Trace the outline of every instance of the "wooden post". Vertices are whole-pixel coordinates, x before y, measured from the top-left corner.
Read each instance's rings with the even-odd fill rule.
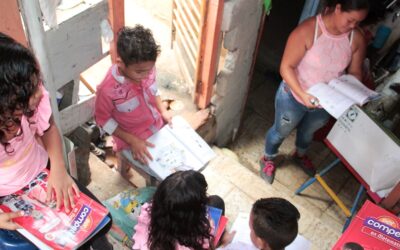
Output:
[[[27,36],[31,46],[37,59],[39,63],[44,82],[46,88],[49,92],[50,96],[54,119],[57,125],[61,125],[59,123],[60,119],[56,97],[56,90],[54,82],[53,71],[48,57],[47,50],[48,50],[47,46],[46,35],[44,30],[41,16],[41,12],[38,0],[20,0],[21,11],[24,22],[26,26]]]
[[[112,62],[115,63],[115,62],[117,55],[116,44],[118,31],[125,25],[124,20],[124,0],[108,0],[109,6],[109,21],[114,34],[114,39],[112,43],[111,45],[110,43],[110,53]]]
[[[18,4],[18,0],[0,0],[0,31],[10,36],[23,45],[28,47],[28,43],[25,35],[24,30],[22,23],[19,9]]]
[[[221,26],[223,15],[224,0],[208,0],[207,5],[206,21],[204,34],[201,39],[203,48],[200,58],[201,62],[199,76],[196,83],[196,87],[195,102],[200,109],[206,108],[209,104],[211,99],[213,87],[216,79],[217,69],[219,57],[220,36],[221,32]]]

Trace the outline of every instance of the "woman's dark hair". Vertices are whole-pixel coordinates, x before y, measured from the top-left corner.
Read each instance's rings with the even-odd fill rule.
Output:
[[[149,211],[151,219],[149,230],[149,240],[148,244],[150,250],[175,250],[177,243],[195,250],[204,250],[204,239],[209,239],[210,247],[206,249],[213,249],[210,231],[210,223],[207,217],[207,193],[206,195],[207,185],[206,180],[202,174],[196,171],[190,170],[186,171],[180,171],[168,176],[165,180],[161,182],[156,191]]]
[[[369,10],[370,5],[369,0],[325,0],[325,7],[326,7],[330,10],[334,9],[338,3],[339,4],[341,5],[341,10],[345,12],[355,11],[360,10]]]
[[[33,111],[29,109],[29,100],[36,90],[39,84],[40,72],[35,58],[32,52],[7,35],[0,32],[0,127],[7,127],[5,123],[10,122],[17,125],[20,125],[21,120],[12,116],[16,110],[22,111],[23,115],[30,117],[33,115]],[[5,140],[5,135],[3,130],[0,130],[0,143],[7,149],[8,144]]]
[[[124,64],[128,66],[136,63],[148,61],[156,61],[157,57],[160,52],[160,46],[157,45],[153,37],[151,30],[147,29],[140,25],[136,25],[135,27],[124,27],[120,30],[118,34],[117,45],[117,53],[124,63]]]

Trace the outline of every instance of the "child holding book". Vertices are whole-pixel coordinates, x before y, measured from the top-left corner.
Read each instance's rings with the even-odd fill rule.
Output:
[[[112,65],[103,81],[97,88],[95,108],[95,117],[97,124],[101,127],[109,134],[113,136],[114,144],[114,151],[131,150],[132,158],[146,165],[152,157],[147,148],[155,146],[146,140],[157,131],[166,123],[170,123],[172,118],[170,113],[162,104],[160,96],[155,82],[156,74],[155,63],[160,50],[154,39],[151,31],[138,24],[133,28],[125,27],[118,33],[117,48],[118,56],[116,60],[116,64]],[[142,169],[152,175],[148,168]]]
[[[138,219],[138,223],[135,227],[135,233],[133,237],[134,243],[133,249],[148,250],[188,250],[215,249],[213,243],[212,226],[207,214],[207,205],[219,208],[224,212],[224,201],[218,196],[207,196],[207,183],[203,175],[197,171],[190,170],[186,171],[179,171],[167,177],[158,187],[151,202],[145,204],[142,208],[141,213]],[[225,233],[222,240],[223,243],[228,242],[233,237],[229,234]]]
[[[241,250],[245,249],[250,250],[254,250],[258,249],[263,250],[283,250],[292,243],[296,239],[298,231],[298,222],[300,215],[296,207],[286,200],[282,198],[261,198],[253,204],[248,221],[249,228],[244,228],[242,223],[240,227],[236,226],[238,232],[235,234],[240,234],[246,232],[246,235],[238,235],[239,239],[233,239],[233,243],[218,249],[223,250]],[[292,249],[298,249],[296,248],[291,245]]]
[[[49,97],[48,93],[42,83],[38,64],[33,54],[27,49],[7,35],[0,33],[0,177],[0,197],[12,194],[25,186],[46,168],[51,168],[47,186],[47,202],[56,202],[56,209],[64,208],[67,213],[75,205],[73,197],[79,197],[80,190],[86,190],[88,195],[95,198],[89,191],[79,186],[67,173],[62,151],[62,140],[58,129],[53,120]],[[0,213],[0,229],[15,230],[18,226],[11,220],[19,216],[23,216],[23,212],[5,213]],[[112,247],[105,238],[105,234],[112,223],[92,239],[87,246],[91,245],[95,249],[111,249]]]

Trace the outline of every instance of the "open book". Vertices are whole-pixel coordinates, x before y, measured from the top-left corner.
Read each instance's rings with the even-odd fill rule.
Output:
[[[216,156],[214,152],[210,147],[191,127],[181,116],[174,116],[172,122],[172,126],[166,125],[147,140],[155,145],[155,147],[148,147],[148,150],[152,156],[153,160],[149,162],[148,166],[144,166],[139,162],[133,159],[129,151],[123,151],[124,156],[126,157],[135,164],[144,167],[142,168],[150,167],[154,175],[161,181],[171,174],[180,170],[201,170],[210,160]]]
[[[17,231],[33,243],[40,249],[76,249],[84,243],[94,235],[111,220],[107,215],[107,209],[81,192],[80,198],[75,200],[75,207],[68,213],[64,212],[63,206],[58,212],[55,208],[55,204],[45,204],[48,171],[44,170],[33,180],[25,187],[13,194],[6,196],[0,198],[0,211],[7,212],[24,210],[25,215],[12,220],[23,228]]]
[[[363,105],[369,101],[379,96],[378,93],[365,87],[358,79],[351,75],[344,75],[336,79],[331,80],[328,84],[324,83],[319,83],[313,86],[307,90],[308,93],[318,98],[320,105],[330,114],[337,119],[341,115],[351,106],[354,104]]]

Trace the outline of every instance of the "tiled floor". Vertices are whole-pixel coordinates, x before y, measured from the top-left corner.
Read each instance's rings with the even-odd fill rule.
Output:
[[[286,157],[278,169],[275,182],[271,185],[264,182],[258,175],[258,161],[263,152],[265,131],[272,125],[274,110],[273,106],[275,91],[278,85],[277,78],[264,75],[256,71],[243,118],[242,125],[235,142],[229,147],[234,153],[225,149],[214,148],[218,155],[203,172],[208,182],[210,194],[218,194],[223,197],[226,203],[226,213],[232,223],[239,212],[249,212],[252,204],[257,198],[277,196],[283,197],[294,203],[301,213],[300,226],[300,233],[313,243],[313,249],[329,249],[340,235],[345,218],[342,212],[317,183],[311,185],[300,197],[293,193],[308,177],[301,169],[294,164],[288,156],[293,149],[294,139],[294,134],[290,135],[281,146],[281,153]],[[165,2],[159,6],[152,4],[152,1],[125,0],[126,24],[142,23],[153,30],[156,40],[162,44],[162,53],[157,63],[158,77],[162,86],[165,90],[164,94],[179,99],[184,99],[184,91],[177,89],[174,82],[180,81],[178,64],[172,62],[172,53],[169,47],[168,15],[161,11],[164,7]],[[97,159],[90,156],[90,166],[92,174],[92,183],[88,186],[100,199],[105,200],[131,185],[120,177],[119,173],[114,172]],[[349,207],[358,189],[358,183],[343,166],[338,166],[325,177],[326,181],[341,198]],[[317,142],[310,148],[310,155],[316,165],[322,166],[331,161],[334,157],[322,142]],[[125,249],[120,245],[115,242],[115,249]],[[156,14],[157,18],[152,18],[148,11]],[[186,103],[187,108],[191,109],[190,103]],[[239,161],[234,158],[236,153]]]

